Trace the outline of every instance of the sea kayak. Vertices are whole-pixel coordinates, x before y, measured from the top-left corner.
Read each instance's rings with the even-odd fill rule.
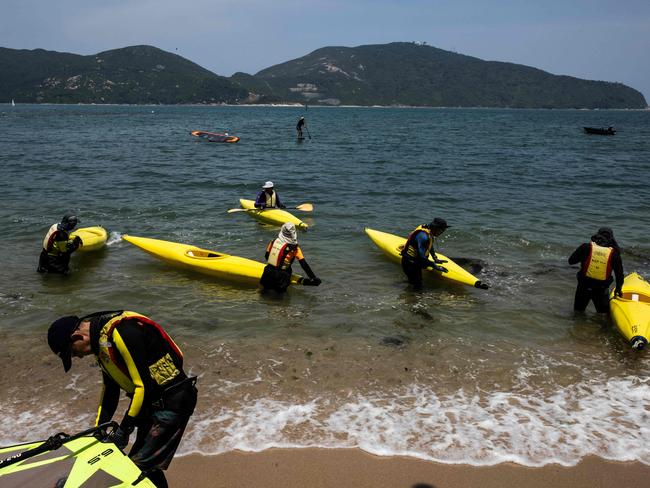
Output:
[[[482,282],[477,278],[454,262],[449,258],[436,251],[436,255],[438,259],[448,261],[441,265],[449,271],[446,273],[430,269],[428,271],[447,281],[458,283],[483,289],[487,289],[488,285]],[[405,238],[395,235],[367,228],[366,227],[365,231],[372,241],[388,256],[395,262],[401,263],[401,252],[406,242]],[[430,262],[433,266],[433,259],[429,257]]]
[[[307,230],[308,226],[307,224],[292,214],[284,210],[275,208],[271,209],[255,209],[254,201],[252,200],[240,199],[240,204],[243,209],[253,209],[245,213],[262,222],[273,225],[281,226],[287,222],[292,222],[298,229]]]
[[[190,132],[193,136],[207,139],[209,142],[236,143],[241,139],[239,137],[226,134],[209,132],[205,131],[196,130]]]
[[[610,310],[612,318],[619,331],[634,349],[640,350],[645,348],[648,343],[650,332],[650,284],[642,277],[635,272],[625,277],[624,283],[622,287],[622,298],[616,298],[613,290],[610,296]]]
[[[70,233],[70,238],[80,237],[82,243],[78,250],[82,252],[95,251],[101,249],[106,245],[108,234],[104,228],[100,226],[80,228]]]
[[[252,283],[259,283],[265,264],[253,260],[204,249],[192,245],[148,238],[125,235],[121,238],[155,257],[175,266],[228,280]],[[293,275],[291,284],[297,284],[301,276]]]

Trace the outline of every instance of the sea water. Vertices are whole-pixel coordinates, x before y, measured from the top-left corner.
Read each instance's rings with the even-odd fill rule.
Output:
[[[567,256],[601,226],[611,226],[621,247],[625,270],[650,277],[650,111],[505,110],[463,109],[165,106],[23,106],[0,108],[0,265],[0,412],[0,445],[43,438],[62,430],[73,432],[92,425],[100,388],[100,372],[91,359],[77,360],[67,376],[45,342],[48,325],[59,316],[115,309],[137,310],[162,324],[184,351],[186,370],[198,376],[199,402],[179,451],[206,453],[297,446],[356,447],[381,455],[398,454],[445,462],[483,465],[512,461],[535,467],[553,462],[571,466],[590,453],[612,460],[636,460],[650,465],[650,356],[632,350],[604,316],[572,313],[576,268],[567,265]],[[244,213],[227,213],[242,198],[254,198],[265,180],[272,180],[287,207],[313,202],[313,213],[294,212],[311,226],[298,237],[310,266],[323,281],[321,287],[292,287],[284,297],[263,296],[255,286],[237,285],[173,268],[120,239],[125,234],[183,242],[260,261],[277,228],[259,224]],[[436,249],[471,265],[478,278],[492,286],[486,291],[428,280],[422,293],[411,290],[398,265],[385,258],[364,233],[365,226],[400,235],[439,216],[453,226],[436,242]],[[105,251],[73,255],[70,276],[41,276],[36,270],[42,239],[49,226],[73,210],[84,226],[103,225],[111,234]],[[208,143],[188,134],[198,129],[239,135],[239,144]],[[615,136],[585,135],[582,126],[611,126],[619,130]],[[304,114],[309,132],[304,142],[295,140],[295,122]]]

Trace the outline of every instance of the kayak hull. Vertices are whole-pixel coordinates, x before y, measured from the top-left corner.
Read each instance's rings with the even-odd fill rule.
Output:
[[[100,250],[106,245],[108,234],[104,228],[100,226],[81,228],[70,233],[71,238],[77,237],[77,236],[81,238],[82,244],[77,250],[81,252],[87,252]]]
[[[622,289],[623,298],[616,298],[613,290],[610,295],[610,310],[613,321],[620,333],[630,344],[634,349],[642,349],[646,347],[650,336],[650,284],[642,277],[635,272],[625,277]]]
[[[197,130],[189,132],[194,136],[207,139],[209,142],[232,143],[237,143],[240,139],[239,137],[230,135],[229,134],[215,133],[204,131]]]
[[[149,254],[163,261],[176,267],[208,275],[228,281],[246,282],[250,284],[259,283],[265,264],[249,259],[226,254],[215,251],[203,249],[196,246],[155,239],[125,235],[121,238]],[[300,277],[295,274],[292,278],[292,284],[296,284]]]
[[[250,216],[261,222],[277,226],[282,226],[284,223],[289,222],[293,223],[298,229],[307,230],[308,226],[307,224],[292,214],[282,209],[255,209],[254,201],[252,200],[240,199],[240,204],[243,209],[254,209],[246,212]]]
[[[436,255],[438,259],[448,261],[441,265],[449,271],[446,273],[428,269],[427,271],[434,274],[444,281],[457,283],[478,288],[487,288],[487,285],[483,283],[477,278],[449,258],[436,251]],[[395,235],[367,228],[366,227],[365,231],[372,241],[394,262],[401,263],[401,252],[406,242],[405,238]],[[429,257],[431,264],[434,264],[433,259]]]

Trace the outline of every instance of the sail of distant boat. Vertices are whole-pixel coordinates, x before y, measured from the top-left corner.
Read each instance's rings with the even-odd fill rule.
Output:
[[[11,102],[11,103],[13,107],[15,107],[15,103],[13,98]]]

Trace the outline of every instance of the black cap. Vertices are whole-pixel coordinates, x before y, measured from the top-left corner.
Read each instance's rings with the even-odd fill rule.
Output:
[[[77,329],[80,319],[76,316],[66,316],[58,319],[50,325],[48,332],[48,343],[52,351],[61,358],[66,373],[71,367],[71,342],[70,338],[73,332]]]
[[[428,226],[430,228],[437,228],[446,229],[450,227],[444,219],[435,217],[433,220]]]

